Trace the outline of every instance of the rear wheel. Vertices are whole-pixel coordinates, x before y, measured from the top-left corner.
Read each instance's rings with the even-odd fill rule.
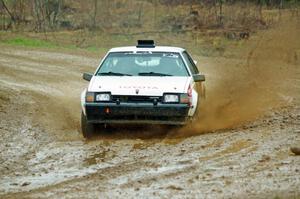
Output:
[[[83,112],[81,114],[81,123],[82,133],[84,138],[89,138],[93,136],[95,129],[95,124],[91,123],[90,124],[87,120],[87,117],[85,116]]]

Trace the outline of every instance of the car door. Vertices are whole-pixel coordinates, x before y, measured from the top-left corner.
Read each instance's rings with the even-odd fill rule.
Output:
[[[183,53],[184,59],[185,59],[190,70],[192,74],[192,75],[199,74],[199,71],[195,63],[194,64],[194,60],[191,57],[187,52],[188,51],[184,51]],[[203,98],[205,98],[205,89],[204,82],[199,82],[195,83],[195,89],[199,95]]]

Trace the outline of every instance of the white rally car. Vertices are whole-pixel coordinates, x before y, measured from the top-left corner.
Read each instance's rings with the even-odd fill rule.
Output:
[[[204,94],[202,81],[205,81],[205,76],[199,72],[195,63],[185,49],[175,47],[155,46],[153,40],[139,40],[137,46],[113,48],[108,52],[99,65],[94,74],[83,73],[83,79],[90,81],[88,88],[83,91],[81,95],[81,103],[82,109],[81,122],[82,132],[84,137],[89,137],[94,133],[95,124],[102,124],[104,125],[116,123],[145,123],[152,124],[183,125],[192,119],[198,107],[199,102]]]

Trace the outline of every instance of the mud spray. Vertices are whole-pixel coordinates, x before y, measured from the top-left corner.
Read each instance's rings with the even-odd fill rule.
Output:
[[[201,102],[200,114],[196,122],[192,125],[185,128],[180,131],[179,135],[195,134],[236,127],[252,120],[262,115],[268,111],[273,110],[294,100],[293,95],[294,92],[299,92],[299,80],[295,90],[292,85],[296,82],[291,80],[300,78],[296,71],[299,66],[300,52],[300,28],[299,19],[291,18],[289,16],[275,27],[257,34],[247,41],[243,41],[240,47],[237,46],[226,50],[232,52],[234,56],[220,58],[210,59],[207,64],[201,68],[207,75],[206,88],[206,99]]]

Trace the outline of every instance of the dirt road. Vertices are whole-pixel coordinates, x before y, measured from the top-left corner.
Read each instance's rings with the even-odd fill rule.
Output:
[[[300,146],[300,42],[296,39],[300,34],[298,21],[280,29],[264,31],[248,41],[241,42],[241,46],[233,46],[224,57],[198,57],[200,69],[207,74],[207,98],[202,103],[202,113],[197,124],[177,131],[168,131],[162,127],[152,126],[122,126],[112,128],[109,132],[100,133],[91,140],[86,141],[82,137],[79,130],[80,102],[80,92],[88,84],[81,79],[82,72],[94,71],[99,60],[92,56],[81,53],[71,53],[11,47],[0,44],[0,198],[170,198],[273,198],[277,196],[285,198],[300,198],[300,156],[293,155],[290,151],[290,146]]]

